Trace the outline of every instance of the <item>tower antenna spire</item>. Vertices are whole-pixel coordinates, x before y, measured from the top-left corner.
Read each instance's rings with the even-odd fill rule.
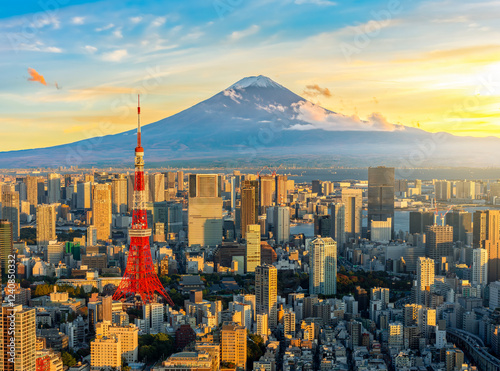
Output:
[[[141,131],[140,114],[140,96],[138,93],[138,105],[137,109],[138,117],[138,121],[137,138],[137,147],[141,147]]]

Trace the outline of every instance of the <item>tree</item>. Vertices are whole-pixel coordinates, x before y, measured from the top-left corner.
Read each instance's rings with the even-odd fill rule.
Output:
[[[63,352],[61,357],[64,365],[70,367],[71,367],[77,364],[76,358],[71,355],[71,354],[67,352]]]

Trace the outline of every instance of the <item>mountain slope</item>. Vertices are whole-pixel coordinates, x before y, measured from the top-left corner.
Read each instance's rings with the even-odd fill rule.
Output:
[[[244,166],[275,162],[291,162],[304,165],[327,165],[368,166],[382,163],[400,167],[416,167],[433,165],[488,166],[500,165],[500,138],[486,138],[459,137],[443,133],[434,134],[419,129],[389,124],[381,115],[374,114],[365,121],[326,110],[311,103],[265,76],[252,76],[241,80],[210,98],[172,116],[143,127],[142,137],[148,165],[162,165],[189,164],[193,165],[224,164],[228,166]],[[74,143],[53,147],[0,153],[0,168],[26,167],[88,166],[118,165],[131,166],[136,138],[135,130],[124,133],[89,139]]]

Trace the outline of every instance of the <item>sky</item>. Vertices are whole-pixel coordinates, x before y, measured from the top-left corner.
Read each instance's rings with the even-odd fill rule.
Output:
[[[0,17],[0,151],[5,151],[51,146],[132,129],[136,126],[135,109],[137,92],[141,94],[143,123],[151,123],[181,111],[217,93],[246,76],[265,75],[303,97],[332,111],[367,119],[376,115],[393,124],[416,127],[433,132],[445,131],[457,135],[484,136],[500,136],[500,1],[428,1],[406,0],[365,1],[299,0],[225,0],[153,1],[113,0],[99,1],[77,0],[37,0],[1,4]]]

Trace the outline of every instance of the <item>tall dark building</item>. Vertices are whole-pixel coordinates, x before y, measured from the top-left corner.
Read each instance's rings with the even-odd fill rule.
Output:
[[[395,168],[379,167],[374,168],[370,167],[368,170],[368,232],[372,228],[370,227],[371,221],[386,221],[391,218],[391,227],[392,235],[394,232],[394,199],[395,177]]]
[[[8,265],[9,255],[13,254],[13,230],[12,223],[6,220],[0,220],[0,262],[1,272],[2,276],[6,275],[8,271]]]
[[[409,233],[412,234],[418,233],[420,234],[425,232],[425,227],[434,225],[434,218],[435,212],[419,212],[413,211],[415,212],[410,212],[410,218]]]
[[[431,226],[427,226],[425,231],[426,235],[426,248],[425,253],[426,257],[433,259],[435,262],[439,262],[442,257],[453,257],[453,227],[449,226],[443,226],[433,225]]]
[[[247,225],[254,224],[258,224],[259,208],[259,189],[257,180],[246,180],[242,182],[241,197],[241,234],[244,239],[246,235],[246,229]]]
[[[315,193],[319,195],[319,196],[322,195],[322,182],[319,180],[313,180],[312,183],[312,193]]]
[[[332,235],[331,227],[332,229],[332,216],[330,215],[316,215],[314,218],[314,232],[315,236],[328,237]]]
[[[278,206],[285,204],[287,201],[287,175],[276,175],[275,180],[275,198],[274,203]]]
[[[459,210],[455,210],[448,213],[445,218],[446,225],[449,225],[453,227],[453,241],[456,242],[461,241],[459,242],[466,243],[467,241],[467,233],[472,233],[472,215],[471,213]]]

